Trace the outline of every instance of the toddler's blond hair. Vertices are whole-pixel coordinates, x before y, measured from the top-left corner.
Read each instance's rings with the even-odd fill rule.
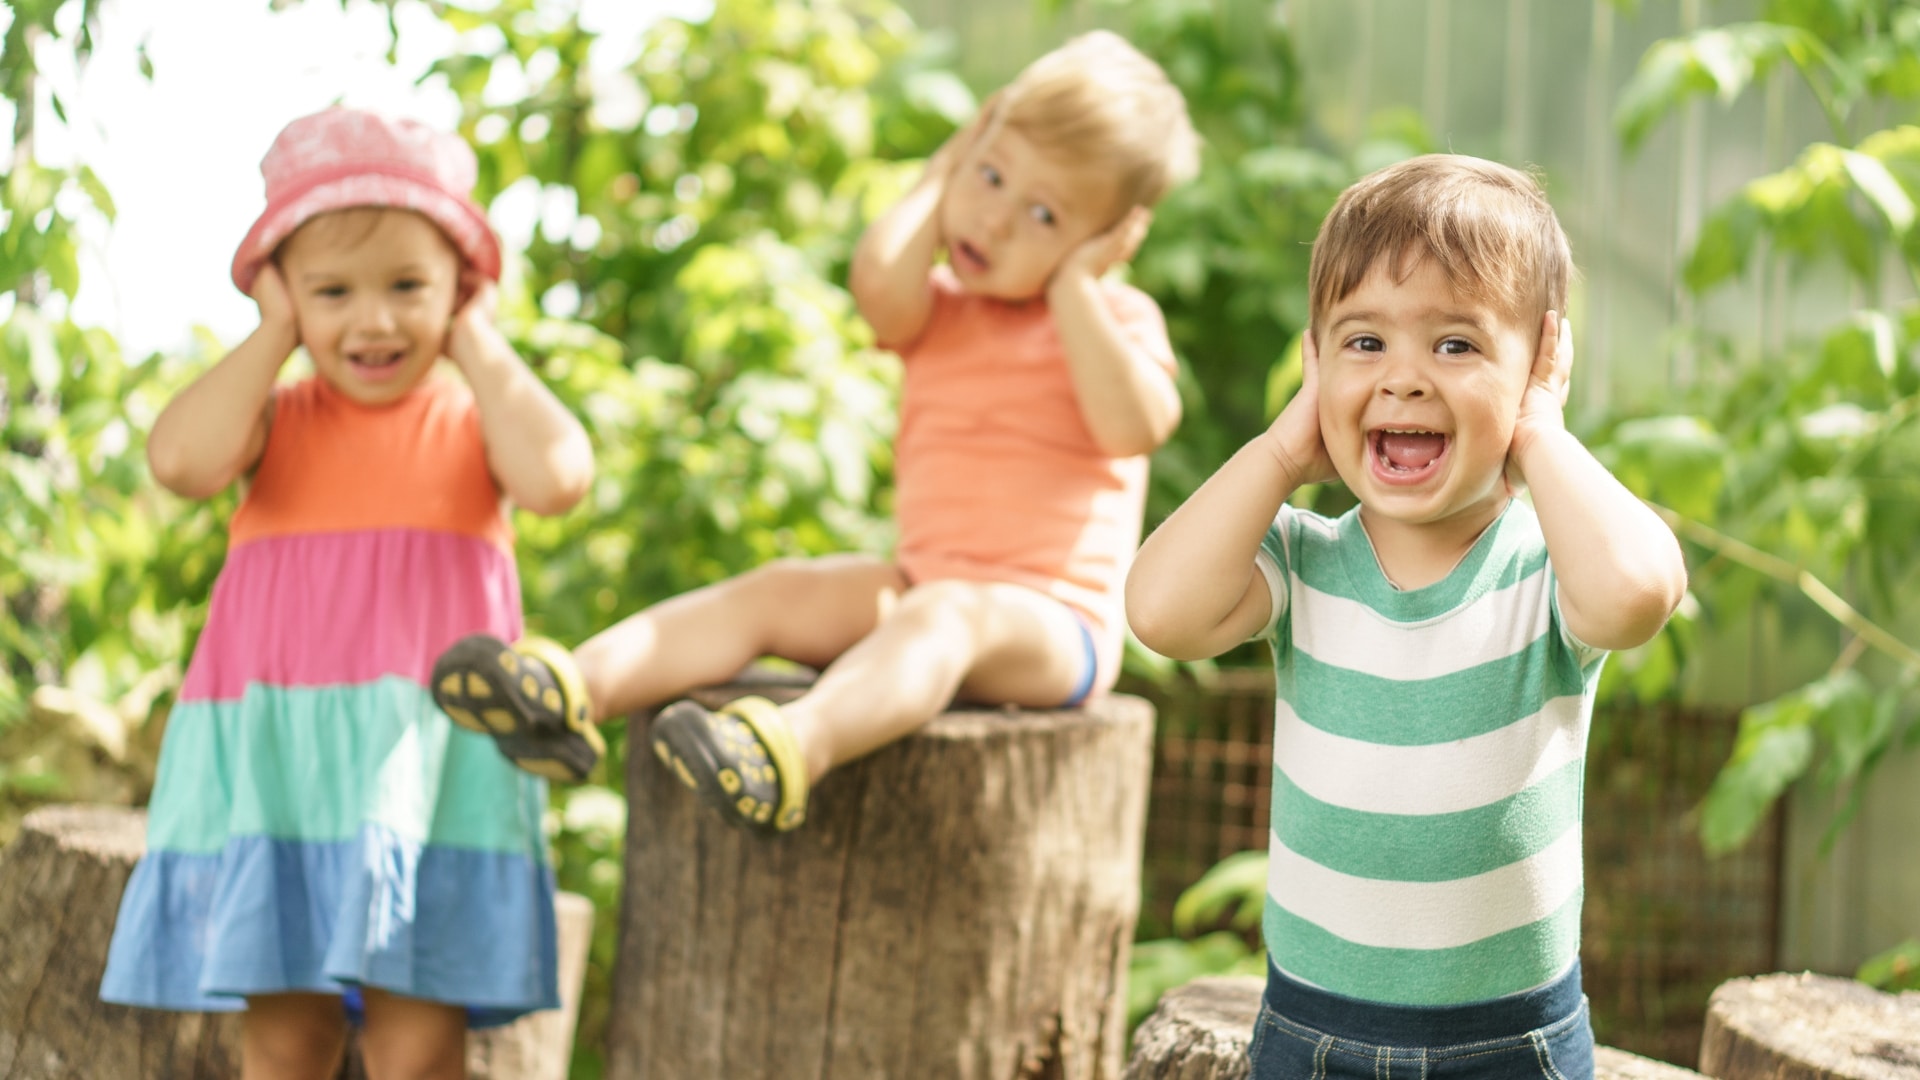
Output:
[[[1413,271],[1420,258],[1431,258],[1458,292],[1523,323],[1536,322],[1549,310],[1564,314],[1574,269],[1568,241],[1538,182],[1531,175],[1505,165],[1465,155],[1429,154],[1388,166],[1357,181],[1341,195],[1323,223],[1313,247],[1309,272],[1310,318],[1315,327],[1321,326],[1329,309],[1357,289],[1376,266],[1400,281]]]
[[[1134,205],[1151,206],[1197,171],[1198,143],[1182,95],[1159,66],[1115,33],[1099,29],[1076,37],[1033,62],[993,100],[991,122],[1005,125],[1054,158],[1077,167],[1092,167],[1114,178],[1121,212]]]

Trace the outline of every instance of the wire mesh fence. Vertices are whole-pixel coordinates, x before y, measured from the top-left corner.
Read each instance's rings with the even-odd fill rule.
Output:
[[[1777,958],[1781,841],[1777,819],[1766,822],[1746,848],[1712,859],[1699,846],[1694,811],[1731,746],[1738,720],[1735,710],[1652,707],[1604,707],[1596,712],[1588,757],[1584,829],[1586,867],[1582,962],[1597,1038],[1609,1045],[1691,1067],[1696,1062],[1707,997],[1726,978],[1774,970]],[[1264,670],[1231,670],[1207,688],[1127,688],[1154,699],[1159,714],[1143,873],[1142,937],[1167,936],[1175,899],[1213,864],[1238,851],[1266,848],[1271,771],[1272,681]]]

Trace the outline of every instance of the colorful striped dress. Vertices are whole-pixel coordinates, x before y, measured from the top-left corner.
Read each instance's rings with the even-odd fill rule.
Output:
[[[466,1007],[472,1026],[487,1026],[558,1004],[553,886],[542,834],[545,782],[512,766],[487,737],[457,728],[438,711],[425,688],[435,656],[460,636],[481,630],[511,641],[521,633],[520,599],[509,524],[486,462],[474,401],[464,382],[434,376],[390,407],[362,407],[316,378],[280,389],[266,450],[231,527],[228,557],[214,589],[208,619],[168,722],[148,821],[148,847],[124,893],[100,995],[109,1002],[179,1010],[238,1010],[247,995],[291,991],[342,992],[354,1009],[361,985]]]
[[[1256,561],[1273,592],[1275,618],[1264,635],[1273,643],[1277,678],[1268,894],[1262,930],[1272,964],[1294,978],[1349,997],[1401,1005],[1459,1005],[1526,991],[1563,976],[1577,959],[1582,895],[1581,828],[1584,756],[1602,652],[1573,640],[1561,621],[1552,567],[1533,508],[1514,499],[1446,578],[1422,589],[1400,591],[1386,580],[1356,510],[1335,520],[1284,506]]]

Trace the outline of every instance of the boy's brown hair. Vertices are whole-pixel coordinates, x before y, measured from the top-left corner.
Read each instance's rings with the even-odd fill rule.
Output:
[[[1411,273],[1421,258],[1431,258],[1458,292],[1522,323],[1538,321],[1548,309],[1564,314],[1573,271],[1569,242],[1534,176],[1504,165],[1465,155],[1429,153],[1370,173],[1343,192],[1323,223],[1313,246],[1309,275],[1311,323],[1318,328],[1329,309],[1354,291],[1378,265],[1399,282]]]
[[[1119,201],[1116,215],[1135,205],[1151,206],[1197,171],[1198,143],[1182,95],[1159,66],[1115,33],[1099,30],[1080,35],[1034,61],[989,103],[992,122],[1006,125],[1056,160],[1097,169],[1115,179]]]

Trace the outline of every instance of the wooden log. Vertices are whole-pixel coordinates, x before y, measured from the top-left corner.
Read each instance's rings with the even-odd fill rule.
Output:
[[[0,950],[0,1075],[13,1080],[60,1080],[101,1077],[214,1080],[238,1077],[238,1015],[161,1012],[106,1004],[98,1000],[99,982],[124,885],[144,847],[145,815],[122,807],[67,805],[42,807],[26,816],[14,841],[0,855],[0,927],[6,943]]]
[[[1163,994],[1155,1011],[1135,1029],[1132,1054],[1124,1080],[1243,1080],[1250,1075],[1249,1049],[1259,1012],[1265,980],[1255,976],[1222,976],[1197,979]]]
[[[1117,694],[1075,711],[953,710],[911,737],[834,771],[813,791],[807,824],[789,836],[771,837],[732,828],[645,753],[645,717],[636,717],[630,742],[624,908],[609,1031],[608,1080],[949,1078],[1114,1080],[1120,1073],[1125,1035],[1125,976],[1139,900],[1141,855],[1151,756],[1152,706]],[[749,690],[736,685],[700,694],[711,708]],[[749,691],[789,700],[798,690],[755,685]]]
[[[145,849],[145,813],[119,806],[45,806],[28,815],[13,843],[0,852],[0,1020],[0,1076],[12,1080],[76,1080],[108,1077],[150,1080],[226,1080],[239,1077],[239,1014],[172,1012],[105,1004],[97,996],[120,899],[133,866]],[[564,893],[557,897],[562,1009],[533,1014],[504,1027],[469,1035],[470,1080],[561,1080],[566,1074],[592,924],[592,909],[585,897]],[[356,1057],[343,1066],[343,1076],[362,1076]]]
[[[1804,973],[1734,979],[1722,984],[1710,997],[1702,1040],[1701,1071],[1722,1080],[1920,1080],[1920,993],[1887,994],[1850,979]]]
[[[1244,1080],[1250,1075],[1249,1048],[1258,1015],[1264,983],[1260,977],[1203,977],[1164,994],[1157,1008],[1134,1033],[1134,1054],[1125,1073],[1125,1080]],[[1595,1080],[1701,1080],[1698,1073],[1607,1047],[1596,1047]]]

